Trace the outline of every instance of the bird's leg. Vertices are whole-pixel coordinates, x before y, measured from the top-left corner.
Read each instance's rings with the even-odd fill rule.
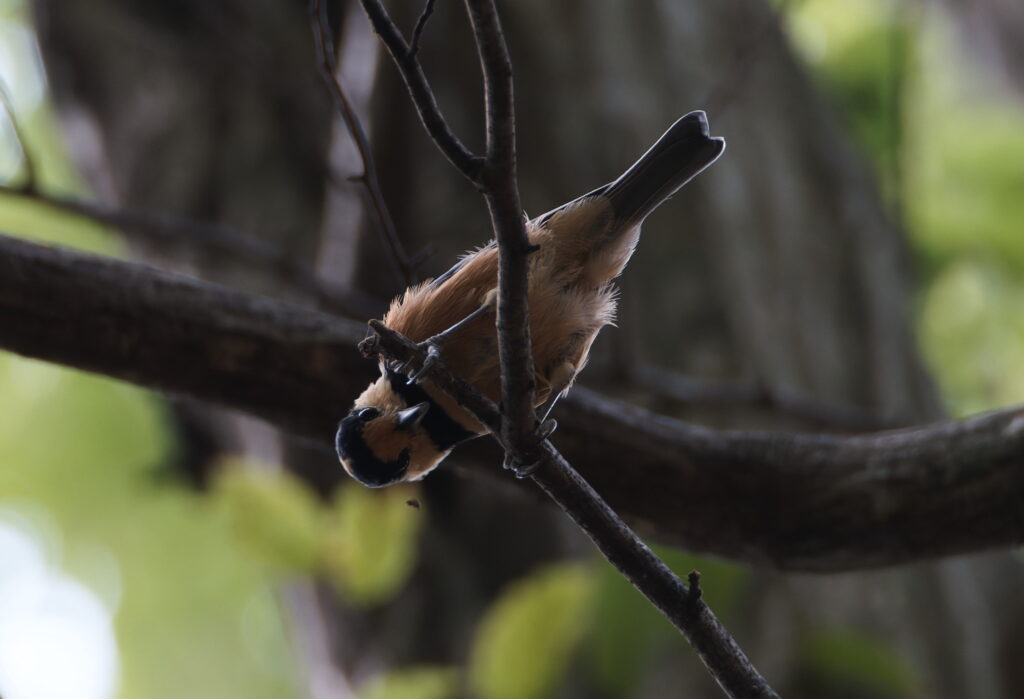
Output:
[[[445,330],[419,343],[421,347],[426,346],[427,354],[422,367],[417,371],[408,377],[408,385],[416,384],[436,362],[440,357],[440,350],[444,343],[455,333],[493,308],[496,300],[496,290],[488,293],[483,302],[478,308]]]
[[[538,425],[536,435],[539,441],[545,441],[557,428],[558,424],[556,420],[547,418],[551,411],[561,396],[561,394],[556,394],[549,404],[548,408]],[[540,459],[530,464],[524,464],[517,461],[506,455],[504,463],[504,468],[512,470],[517,478],[522,479],[528,477],[536,471],[540,466]]]

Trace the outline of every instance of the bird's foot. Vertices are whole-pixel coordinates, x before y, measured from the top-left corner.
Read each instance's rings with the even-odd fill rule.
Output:
[[[440,344],[435,338],[431,338],[420,344],[421,347],[426,346],[427,354],[420,369],[415,372],[408,377],[407,385],[413,385],[419,382],[437,363],[440,358]]]
[[[506,455],[503,465],[505,469],[512,471],[517,479],[524,479],[530,476],[540,468],[541,464],[540,459],[528,464],[523,463]]]
[[[554,419],[545,419],[539,426],[537,432],[537,437],[542,441],[550,437],[558,427],[558,422]]]

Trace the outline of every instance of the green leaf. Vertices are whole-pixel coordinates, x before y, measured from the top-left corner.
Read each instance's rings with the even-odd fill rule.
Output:
[[[226,515],[239,541],[259,559],[275,568],[285,570],[312,571],[316,569],[322,557],[321,533],[323,528],[323,518],[320,505],[308,487],[288,472],[278,469],[256,468],[227,460],[219,470],[214,485],[214,496]]]
[[[586,628],[594,592],[593,569],[589,564],[562,563],[545,567],[510,585],[487,612],[478,629],[470,660],[469,681],[475,695],[487,699],[541,699],[552,696]]]
[[[358,692],[358,699],[453,699],[458,696],[459,684],[459,674],[457,669],[440,666],[415,666],[387,673],[377,677]]]
[[[405,584],[417,561],[417,543],[423,515],[422,511],[407,504],[416,499],[418,488],[411,484],[397,485],[374,491],[351,482],[340,489],[332,509],[326,547],[326,574],[343,595],[353,603],[366,606],[376,605],[391,600]]]

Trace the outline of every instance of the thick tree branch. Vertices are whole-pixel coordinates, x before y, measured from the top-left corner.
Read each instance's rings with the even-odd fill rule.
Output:
[[[0,344],[11,351],[244,410],[300,434],[323,437],[332,433],[338,417],[347,411],[352,397],[373,371],[353,348],[363,334],[358,325],[326,315],[135,264],[0,237]]]
[[[958,421],[851,437],[714,430],[683,423],[598,395],[578,385],[557,411],[559,448],[624,519],[659,541],[736,560],[783,569],[825,572],[863,569],[1019,545],[1024,539],[1024,408],[1013,408]],[[245,411],[331,448],[335,422],[375,373],[353,346],[365,336],[365,325],[291,305],[251,296],[151,268],[0,236],[0,344],[4,349]],[[452,460],[484,477],[500,478],[509,488],[518,483],[495,470],[496,449],[482,440],[463,446]]]

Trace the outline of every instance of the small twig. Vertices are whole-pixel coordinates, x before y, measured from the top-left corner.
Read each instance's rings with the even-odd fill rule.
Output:
[[[602,553],[690,642],[714,678],[730,697],[778,697],[753,666],[728,632],[701,598],[699,589],[690,589],[651,551],[547,440],[540,444],[539,467],[528,476],[563,509],[595,544]],[[365,356],[379,356],[410,366],[412,370],[421,371],[430,382],[454,398],[486,427],[507,452],[513,451],[502,430],[502,415],[497,406],[466,382],[450,373],[441,359],[425,364],[427,350],[387,327],[380,321],[372,320],[369,327],[376,333],[359,344]]]
[[[424,126],[447,159],[478,189],[482,187],[481,176],[483,159],[470,151],[451,130],[441,112],[421,66],[414,54],[410,55],[410,49],[399,30],[379,0],[359,0],[374,29],[378,34],[397,66]]]
[[[773,386],[761,381],[735,382],[717,382],[680,375],[648,365],[638,364],[628,368],[628,380],[657,396],[682,404],[722,408],[758,408],[789,416],[808,424],[850,432],[868,432],[899,427],[904,425],[894,420],[887,420],[868,411],[853,406],[841,405],[812,399],[783,388]]]
[[[6,114],[8,121],[11,126],[15,140],[22,156],[22,166],[24,173],[24,181],[19,185],[11,187],[27,194],[36,193],[38,186],[34,162],[27,149],[26,142],[14,109],[13,101],[5,84],[0,80],[0,101]]]
[[[688,575],[688,586],[689,596],[693,599],[700,599],[702,596],[702,591],[700,587],[700,581],[701,575],[699,571],[693,570]]]
[[[419,49],[419,42],[424,29],[434,9],[435,0],[426,0],[424,7],[415,25],[410,42],[408,53],[408,58],[415,58]]]
[[[375,225],[381,233],[391,263],[400,284],[407,287],[417,281],[414,262],[405,252],[382,193],[371,148],[364,128],[337,76],[337,61],[328,23],[326,4],[323,0],[312,0],[313,31],[318,59],[318,67],[323,81],[331,95],[346,125],[360,156],[362,164],[362,173],[349,179],[360,184],[373,216]]]

